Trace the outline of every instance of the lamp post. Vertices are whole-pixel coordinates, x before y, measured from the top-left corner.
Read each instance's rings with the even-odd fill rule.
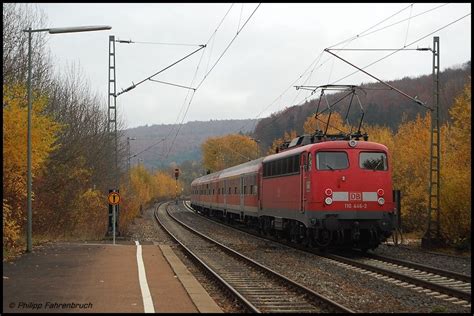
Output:
[[[32,94],[31,79],[32,75],[31,54],[31,41],[32,33],[39,32],[48,32],[52,34],[79,32],[97,31],[104,30],[110,30],[112,26],[82,26],[78,27],[53,28],[37,29],[31,29],[31,27],[22,31],[28,33],[28,81],[27,85],[28,95],[28,111],[27,134],[27,252],[32,252],[32,204],[31,193],[32,185],[31,162],[31,129],[32,107]]]

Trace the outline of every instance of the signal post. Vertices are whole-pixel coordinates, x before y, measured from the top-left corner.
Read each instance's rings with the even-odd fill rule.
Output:
[[[176,180],[175,193],[175,202],[177,206],[178,203],[178,184],[179,170],[180,169],[176,168],[174,170],[174,175]]]
[[[117,225],[117,219],[118,215],[119,205],[121,198],[119,192],[119,190],[115,190],[111,189],[113,190],[109,190],[108,200],[109,208],[109,227],[108,232],[112,231],[113,239],[113,244],[115,244],[116,231]]]

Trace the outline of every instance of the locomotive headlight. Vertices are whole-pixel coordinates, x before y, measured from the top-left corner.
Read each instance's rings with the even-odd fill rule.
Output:
[[[378,189],[377,192],[378,197],[379,196],[383,196],[384,194],[384,190],[382,189]]]
[[[328,197],[325,198],[325,202],[327,205],[331,205],[333,201],[332,198]]]
[[[328,196],[331,196],[333,193],[332,189],[328,188],[325,190],[325,194]]]
[[[380,197],[381,198],[377,198],[379,199],[377,200],[379,205],[384,205],[385,201],[384,198]]]

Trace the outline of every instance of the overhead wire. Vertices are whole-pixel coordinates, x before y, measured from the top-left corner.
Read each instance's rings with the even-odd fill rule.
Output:
[[[208,64],[209,64],[211,54],[212,54],[214,44],[215,40],[215,36],[217,32],[226,18],[230,11],[234,5],[234,3],[232,3],[227,10],[223,17],[218,24],[216,28],[206,42],[206,48],[212,38],[212,45],[211,50],[209,55]],[[176,121],[174,125],[178,125],[179,119],[186,105],[188,97],[189,97],[189,90],[184,100],[177,117]],[[204,50],[198,63],[192,80],[190,86],[192,86],[197,76],[197,75],[202,59],[204,55]],[[174,126],[173,127],[168,134],[167,137],[173,132]],[[207,71],[208,66],[207,64],[206,71]],[[196,88],[194,88],[194,91],[196,91]]]
[[[408,8],[412,9],[413,3],[403,9],[399,11],[361,33],[348,39],[331,46],[329,47],[334,47],[343,43],[357,39],[383,30],[403,22],[425,14],[432,11],[440,8],[448,4],[448,3],[430,9],[422,12],[412,17],[410,11],[410,17],[391,24],[387,26],[378,29],[366,34],[365,33],[384,22],[407,9]],[[404,45],[404,48],[413,44],[450,25],[471,14],[469,13],[468,15],[464,16],[457,20],[452,22],[445,26],[407,45]],[[265,125],[261,128],[264,130],[273,123],[284,115],[280,115],[271,120],[268,124]],[[301,101],[296,104],[301,105],[302,103],[307,101],[312,95],[312,94],[306,97]],[[390,54],[379,60],[379,61],[384,59],[388,57],[401,50],[402,49],[397,49],[396,51]],[[347,76],[332,83],[336,83],[344,79],[348,76]],[[330,59],[328,57],[321,65],[321,66]],[[372,65],[373,63],[363,68],[363,69]],[[355,74],[357,71],[349,75]],[[283,94],[288,90],[287,88]],[[281,98],[281,94],[280,96],[277,98]]]
[[[314,64],[314,66],[311,72],[311,74],[316,70],[320,68],[327,62],[333,58],[333,56],[329,57],[324,61],[316,68],[317,64],[318,63],[314,61],[321,59],[321,58],[325,50],[321,50],[319,54],[300,76],[295,80],[271,103],[260,112],[255,118],[256,120],[264,112],[270,107],[286,93],[298,80],[302,78],[311,67]],[[412,5],[409,5],[391,15],[361,32],[360,33],[350,37],[329,47],[329,48],[334,47],[341,44],[347,43],[346,46],[351,42],[364,36],[363,34],[369,31],[375,27],[387,21],[393,17],[404,11]],[[280,116],[275,119],[273,119],[270,123],[265,125],[263,128],[268,126],[275,121],[280,118]],[[242,125],[241,129],[242,129],[249,123]],[[295,100],[297,98],[300,92],[296,94]],[[305,98],[305,100],[312,96],[310,95]],[[295,104],[298,105],[302,102]],[[254,129],[256,125],[256,121],[254,127]],[[294,103],[294,99],[292,103]]]
[[[397,49],[393,52],[361,68],[364,69],[387,58],[396,53],[407,48],[404,48],[412,45],[437,32],[463,19],[472,14],[468,13],[460,18],[453,21],[420,38],[399,49]],[[357,70],[331,83],[332,84],[334,84],[353,75],[358,72],[360,71],[358,70]],[[312,96],[313,95],[309,95],[299,102],[298,105],[302,104],[304,102]]]
[[[200,82],[196,87],[196,89],[193,93],[187,107],[182,120],[174,137],[170,147],[166,156],[167,157],[173,147],[175,140],[178,135],[191,104],[192,101],[196,92],[201,86],[202,84],[210,73],[215,67],[227,51],[240,33],[247,24],[252,17],[260,6],[261,4],[260,2],[244,23],[240,29],[232,39],[219,57],[211,68],[204,76],[202,80]]]
[[[405,46],[407,41],[408,35],[408,34],[410,26],[411,17],[413,8],[413,4],[412,3],[410,10],[410,17],[409,17],[407,29],[405,39],[404,44]]]
[[[229,12],[233,6],[233,3],[229,8],[208,40],[205,45],[206,48],[209,42],[214,36],[220,27],[227,16]],[[204,49],[202,53],[192,80],[191,81],[190,87],[192,87],[197,76],[198,71],[204,55]],[[178,114],[177,119],[175,125],[179,122],[179,118],[186,104],[190,92],[188,89],[188,93],[187,93],[182,106]],[[169,138],[169,137],[172,133],[174,128],[174,124],[168,133],[163,140],[153,145],[152,145],[143,151],[142,152],[146,151],[146,150],[151,148],[165,140]],[[193,90],[193,96],[197,88],[189,88]]]
[[[416,40],[408,44],[401,48],[394,51],[363,67],[360,69],[364,69],[373,65],[387,58],[400,51],[406,49],[404,48],[414,44],[437,32],[441,30],[454,24],[472,14],[470,13],[467,14],[443,26]],[[353,75],[358,72],[360,71],[358,70],[357,70],[331,83],[334,84]]]
[[[138,44],[148,44],[163,45],[182,46],[202,46],[198,44],[182,43],[178,43],[160,42],[153,42],[141,41],[123,40],[118,39],[114,42],[133,44],[137,43]]]
[[[196,89],[198,89],[202,84],[205,80],[209,74],[219,62],[224,55],[230,47],[242,30],[247,24],[252,17],[260,6],[261,4],[260,2],[257,6],[247,19],[240,29],[232,39],[219,57],[211,68],[204,76],[200,83],[197,85]]]
[[[206,43],[206,45],[212,40],[212,47],[214,44],[215,40],[215,36],[227,16],[232,8],[234,4],[235,3],[232,3],[221,20],[216,28],[209,38]],[[180,116],[184,109],[186,105],[189,95],[189,91],[188,91],[179,112],[175,123],[166,137],[167,138],[170,136],[173,131],[174,127],[178,124]],[[192,86],[197,76],[198,71],[204,55],[204,50],[198,63],[192,80],[190,86]],[[167,157],[171,149],[175,139],[181,128],[181,124],[180,123],[177,127],[178,131],[168,151],[167,152],[165,157]],[[190,103],[195,94],[197,88],[194,88],[193,93],[190,99]],[[212,48],[209,55],[208,63],[208,65],[210,60],[210,56],[212,53]],[[208,66],[207,64],[206,71],[207,73]]]

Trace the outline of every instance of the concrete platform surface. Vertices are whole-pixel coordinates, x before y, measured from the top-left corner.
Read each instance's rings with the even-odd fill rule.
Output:
[[[115,245],[101,242],[89,243],[53,243],[34,248],[33,252],[24,255],[12,262],[3,262],[3,313],[18,313],[111,312],[122,312],[143,313],[148,303],[148,312],[165,312],[178,313],[221,312],[221,310],[173,252],[169,246],[154,245],[149,242],[139,247],[132,242],[120,241]],[[144,268],[144,273],[139,277],[140,266]],[[143,265],[139,264],[142,259]]]

